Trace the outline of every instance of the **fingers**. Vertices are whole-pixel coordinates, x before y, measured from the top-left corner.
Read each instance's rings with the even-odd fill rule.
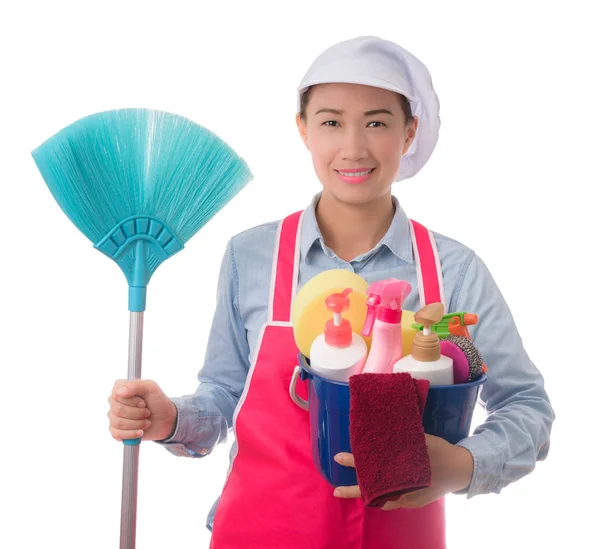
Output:
[[[120,441],[127,439],[131,439],[140,438],[143,436],[143,430],[121,430],[110,427],[110,432],[112,436],[115,440]]]
[[[404,499],[403,501],[404,496],[401,496],[398,500],[390,501],[386,502],[383,507],[380,508],[384,511],[388,511],[404,507]]]
[[[109,423],[109,429],[114,439],[121,440],[131,438],[137,438],[143,435],[143,431],[147,429],[151,426],[151,421],[145,418],[143,419],[130,419],[117,415],[110,409],[108,413]],[[132,414],[138,412],[147,412],[149,413],[147,409],[139,409],[131,408]]]
[[[341,486],[336,488],[334,492],[334,496],[340,498],[344,499],[349,498],[360,498],[361,494],[359,486]]]
[[[387,502],[382,509],[385,510],[392,510],[400,508],[407,509],[414,509],[419,508],[425,505],[425,503],[420,501],[420,499],[416,498],[402,498],[395,502]]]
[[[143,431],[151,426],[151,421],[148,419],[151,414],[144,400],[136,395],[136,381],[131,382],[124,380],[120,380],[115,383],[112,394],[107,398],[110,406],[107,415],[109,419],[109,430],[113,438],[120,441],[127,439],[139,438],[143,435]]]
[[[117,380],[114,385],[112,393],[116,399],[118,397],[123,398],[131,398],[136,396],[135,387],[134,381],[121,380]]]
[[[334,494],[335,497],[344,498],[360,498],[361,496],[360,490],[359,486],[340,486],[335,489]],[[354,456],[350,453],[343,452],[335,455],[334,460],[341,465],[348,467],[355,467]]]
[[[149,428],[151,424],[151,420],[148,419],[136,420],[127,419],[116,415],[109,410],[108,416],[110,421],[110,427],[114,428],[118,430],[143,430]]]
[[[116,403],[126,406],[128,408],[141,409],[143,410],[147,408],[146,402],[141,397],[137,397],[126,399],[125,398],[113,397],[113,395],[110,395],[107,400],[110,406]]]
[[[115,401],[110,396],[108,400],[110,405],[109,414],[112,414],[116,417],[131,420],[140,420],[147,419],[151,414],[150,410],[145,406],[145,402],[140,399],[144,406],[140,408],[138,404],[124,404],[120,401]]]
[[[437,499],[432,497],[431,491],[427,489],[423,489],[402,495],[399,499],[392,501],[388,501],[382,508],[382,510],[387,511],[400,508],[409,509],[414,509],[422,507]]]
[[[338,463],[344,466],[351,467],[355,468],[355,464],[353,454],[349,453],[341,452],[343,453],[339,453],[334,456],[334,460]]]
[[[113,399],[125,404],[132,406],[145,406],[145,403],[143,399],[136,395],[144,392],[144,386],[141,381],[135,381],[119,380],[114,384],[111,396]]]

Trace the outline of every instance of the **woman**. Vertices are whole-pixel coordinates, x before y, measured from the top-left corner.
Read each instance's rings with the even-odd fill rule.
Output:
[[[467,247],[410,221],[391,192],[393,182],[414,176],[428,160],[438,139],[439,104],[427,69],[419,60],[394,43],[373,37],[361,37],[334,45],[316,59],[299,86],[297,125],[323,189],[306,210],[292,215],[281,222],[264,224],[231,238],[221,267],[217,306],[198,389],[193,395],[169,399],[153,381],[116,381],[110,400],[110,428],[115,439],[140,437],[159,442],[176,455],[202,457],[226,438],[229,427],[236,432],[229,473],[221,498],[212,509],[208,523],[215,549],[234,547],[288,548],[315,547],[439,549],[445,547],[444,495],[459,492],[474,495],[497,491],[532,471],[537,460],[547,456],[553,414],[540,373],[527,356],[508,307],[483,262]],[[392,277],[408,281],[421,292],[409,295],[403,308],[417,311],[424,286],[434,289],[449,311],[476,311],[481,321],[470,331],[490,370],[481,394],[489,416],[473,435],[454,445],[435,437],[426,437],[433,475],[431,487],[405,495],[381,509],[364,506],[357,486],[333,490],[319,475],[312,461],[307,414],[289,399],[288,388],[298,353],[289,321],[291,304],[296,288],[325,269],[348,268],[370,282]],[[351,454],[337,456],[343,465],[354,466]],[[438,261],[425,265],[417,259],[428,253]]]

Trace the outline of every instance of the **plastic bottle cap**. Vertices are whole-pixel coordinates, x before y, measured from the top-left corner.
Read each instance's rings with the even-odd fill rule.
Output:
[[[350,301],[347,295],[352,292],[352,288],[346,288],[343,292],[331,294],[326,300],[326,306],[330,311],[334,313],[334,318],[326,322],[325,331],[325,341],[327,345],[338,348],[344,348],[349,347],[352,343],[352,328],[349,320],[341,318],[341,313],[350,307]]]
[[[434,303],[424,307],[415,313],[414,317],[417,322],[423,324],[423,331],[416,334],[413,340],[412,354],[415,359],[424,362],[432,362],[437,361],[440,357],[440,341],[438,335],[430,330],[432,324],[440,322],[444,314],[444,305],[441,303]]]
[[[348,295],[352,292],[352,288],[346,288],[343,292],[339,293],[334,293],[328,296],[325,303],[327,308],[334,313],[339,314],[346,310],[350,307],[350,301]]]

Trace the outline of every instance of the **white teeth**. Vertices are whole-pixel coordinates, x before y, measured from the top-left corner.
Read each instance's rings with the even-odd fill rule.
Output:
[[[364,176],[369,174],[374,170],[371,170],[373,169],[361,172],[356,172],[350,173],[339,171],[340,174],[347,177],[355,177]]]

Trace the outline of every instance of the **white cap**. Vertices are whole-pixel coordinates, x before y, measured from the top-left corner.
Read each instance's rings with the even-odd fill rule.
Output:
[[[417,174],[429,159],[437,143],[440,128],[439,101],[433,86],[429,72],[425,65],[410,53],[395,43],[372,36],[363,36],[335,44],[319,55],[308,70],[298,88],[298,112],[300,111],[301,95],[310,86],[326,83],[347,83],[367,85],[396,92],[403,95],[409,100],[413,114],[419,118],[419,124],[415,138],[406,154],[402,158],[399,172],[395,181],[407,179]]]

